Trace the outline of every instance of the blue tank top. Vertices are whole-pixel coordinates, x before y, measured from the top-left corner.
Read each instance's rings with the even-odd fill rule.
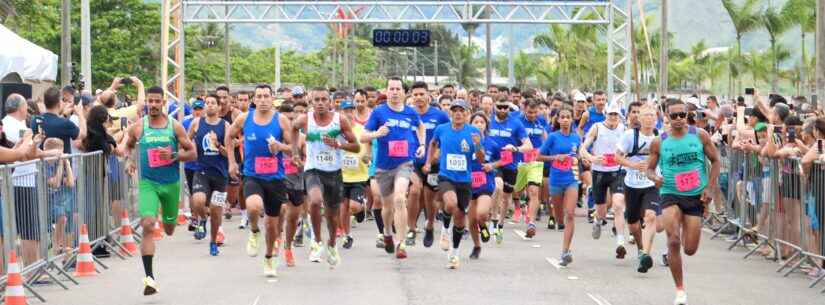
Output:
[[[195,146],[197,147],[198,157],[197,161],[199,170],[204,173],[210,176],[217,176],[228,177],[228,162],[226,157],[220,154],[218,147],[224,145],[225,129],[225,121],[220,118],[217,124],[213,125],[207,123],[206,118],[202,118],[198,125],[198,129],[195,134]],[[215,132],[217,139],[217,143],[212,143],[211,139],[207,135],[211,132]]]
[[[603,122],[606,118],[604,114],[602,113],[598,113],[596,109],[596,108],[592,106],[588,108],[589,118],[588,120],[583,127],[583,128],[585,135],[586,135],[592,126],[596,123]]]
[[[254,110],[250,109],[243,126],[244,142],[244,155],[243,172],[244,176],[257,178],[268,181],[280,180],[284,179],[284,169],[281,161],[283,154],[280,152],[274,155],[269,151],[267,138],[272,137],[279,142],[283,140],[281,127],[279,123],[279,113],[274,113],[270,122],[264,126],[259,125],[254,122]]]

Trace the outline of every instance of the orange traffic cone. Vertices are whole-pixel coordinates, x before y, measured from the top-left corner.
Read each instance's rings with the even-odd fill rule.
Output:
[[[160,225],[161,220],[159,219],[158,219],[155,224],[153,232],[153,237],[152,235],[153,240],[158,241],[163,239],[162,230],[161,226]]]
[[[80,242],[79,251],[77,256],[76,269],[74,275],[79,277],[86,276],[92,276],[97,275],[95,270],[94,263],[92,256],[90,243],[89,241],[87,225],[83,224],[81,228]]]
[[[179,209],[179,213],[177,217],[177,225],[185,225],[187,221],[187,218],[183,210],[181,209]]]
[[[216,244],[220,246],[224,244],[225,238],[224,232],[223,231],[222,226],[219,226],[219,228],[216,237]]]
[[[122,225],[120,235],[120,241],[123,246],[129,254],[133,254],[137,253],[137,246],[134,239],[132,232],[131,224],[130,224],[127,212],[125,209],[122,213],[122,221],[121,219]]]
[[[27,303],[23,283],[22,276],[20,273],[20,266],[17,262],[16,250],[12,250],[10,253],[7,277],[7,283],[4,298],[4,304],[9,305],[26,305]]]

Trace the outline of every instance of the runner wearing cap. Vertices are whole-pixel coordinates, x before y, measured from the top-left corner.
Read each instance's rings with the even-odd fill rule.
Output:
[[[690,256],[696,253],[698,249],[706,206],[713,197],[713,189],[707,186],[717,184],[720,171],[720,160],[718,152],[707,131],[688,126],[687,121],[688,113],[685,103],[676,99],[669,99],[667,103],[667,112],[670,119],[670,129],[652,142],[646,172],[647,178],[655,182],[660,189],[663,225],[667,234],[668,244],[668,263],[676,288],[675,304],[687,304],[687,296],[684,288],[681,250],[684,246],[684,253]],[[656,170],[658,166],[662,172],[660,177]],[[706,160],[710,162],[710,170],[708,170]]]
[[[470,204],[472,194],[471,183],[471,171],[470,162],[474,157],[479,160],[485,160],[484,149],[481,143],[481,135],[479,130],[466,122],[470,109],[469,104],[463,100],[455,100],[450,107],[451,123],[438,126],[433,133],[433,138],[429,145],[428,155],[422,171],[429,173],[437,151],[439,156],[439,189],[442,194],[445,210],[452,218],[453,222],[452,239],[452,249],[448,255],[448,268],[456,269],[460,266],[459,253],[459,245],[464,233],[466,211]]]
[[[594,218],[592,236],[595,240],[600,238],[602,223],[606,217],[608,206],[608,198],[612,199],[614,211],[614,222],[617,232],[617,242],[616,257],[622,259],[627,254],[624,245],[624,215],[623,172],[616,158],[617,144],[624,133],[625,128],[620,119],[620,110],[618,104],[614,103],[605,110],[607,118],[604,122],[596,123],[590,130],[579,152],[585,163],[591,163],[593,179],[593,195],[596,206],[596,214]]]

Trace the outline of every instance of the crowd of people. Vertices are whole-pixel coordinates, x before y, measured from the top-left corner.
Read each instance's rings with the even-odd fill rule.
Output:
[[[384,87],[354,89],[285,87],[275,90],[263,83],[247,93],[220,86],[213,93],[194,97],[182,108],[166,102],[162,87],[145,88],[138,78],[115,79],[110,87],[94,96],[68,88],[46,90],[41,107],[15,94],[6,99],[0,160],[7,163],[85,151],[102,151],[111,164],[126,163],[126,171],[138,177],[138,208],[143,234],[154,234],[159,220],[166,234],[173,235],[179,211],[182,185],[190,196],[191,230],[196,240],[209,238],[209,254],[217,257],[224,240],[222,221],[240,209],[240,229],[249,231],[246,253],[257,257],[264,242],[263,274],[276,277],[279,256],[288,268],[296,266],[293,247],[310,246],[310,262],[326,261],[332,269],[343,262],[340,250],[355,247],[351,224],[372,220],[376,227],[375,246],[398,259],[408,259],[407,249],[420,241],[428,249],[436,242],[435,227],[440,224],[438,247],[447,253],[447,268],[460,268],[460,245],[466,234],[472,239],[471,261],[480,258],[485,242],[503,243],[505,225],[524,226],[524,239],[538,235],[542,216],[546,217],[546,232],[564,231],[557,264],[566,267],[573,263],[573,241],[577,211],[585,211],[594,239],[599,239],[611,219],[617,259],[625,259],[632,244],[637,248],[638,272],[645,273],[653,267],[656,252],[672,274],[676,290],[674,304],[687,304],[683,280],[682,255],[697,254],[704,219],[710,211],[724,213],[729,179],[737,179],[720,156],[738,150],[755,153],[759,159],[798,157],[803,173],[811,171],[814,162],[825,160],[821,141],[825,138],[825,116],[806,103],[772,94],[768,103],[758,93],[723,103],[713,96],[631,101],[626,105],[608,101],[605,91],[544,93],[538,90],[489,86],[486,91],[461,89],[448,84],[434,91],[423,81],[407,86],[400,78],[389,78]],[[153,269],[156,242],[146,237],[140,246],[144,271],[144,295],[158,292]],[[60,163],[49,176],[63,177],[48,181],[53,188],[72,184],[71,164]],[[138,94],[133,104],[117,103],[120,88],[132,85]],[[22,235],[25,260],[37,259],[36,239]],[[34,191],[23,179],[15,179],[15,197]],[[804,207],[799,195],[789,190],[782,192],[799,209]],[[654,236],[664,231],[667,243],[654,252]],[[764,187],[763,183],[741,182],[735,188]],[[121,203],[113,198],[112,215],[120,215]],[[27,110],[42,107],[42,115]],[[63,246],[72,244],[62,235]],[[178,173],[183,161],[184,178]]]

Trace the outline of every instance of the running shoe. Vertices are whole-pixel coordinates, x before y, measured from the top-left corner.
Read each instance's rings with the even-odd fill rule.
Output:
[[[668,255],[667,253],[663,253],[661,257],[662,258],[660,262],[660,263],[662,266],[667,267],[669,266]]]
[[[201,240],[205,238],[206,234],[206,232],[204,226],[199,224],[200,225],[196,225],[196,229],[194,234],[194,238],[197,240]]]
[[[277,277],[277,273],[275,261],[273,258],[265,258],[264,263],[264,275],[267,277]]]
[[[376,238],[376,248],[385,248],[384,238],[383,234],[378,234]]]
[[[448,257],[448,261],[447,268],[450,269],[458,269],[458,268],[460,264],[459,256],[457,255],[451,255]]]
[[[528,223],[528,228],[525,234],[525,237],[531,239],[535,236],[536,232],[536,228],[535,224],[531,223],[529,225]]]
[[[678,290],[677,289],[676,294],[673,304],[676,305],[687,305],[687,296],[685,291],[683,290]]]
[[[496,228],[494,233],[496,241],[496,242],[498,245],[502,244],[503,240],[503,228]]]
[[[559,263],[560,266],[565,267],[569,265],[573,260],[573,256],[571,252],[570,251],[566,251],[564,252],[563,252],[560,258]]]
[[[432,229],[427,229],[426,228],[425,233],[423,240],[423,243],[424,247],[428,248],[431,247],[434,241],[434,230]]]
[[[485,243],[489,242],[491,235],[487,226],[485,225],[486,226],[481,226],[479,232],[481,240]]]
[[[565,229],[565,224],[557,224],[556,229],[559,231],[564,231]]]
[[[449,229],[443,229],[441,230],[440,243],[440,248],[444,251],[445,251],[449,250],[450,242],[450,238],[448,233]]]
[[[334,269],[339,263],[340,265],[341,259],[339,253],[336,248],[337,247],[332,247],[326,244],[325,248],[326,260],[330,267],[330,269]]]
[[[606,219],[611,220],[615,219],[615,215],[613,211],[608,211],[608,213],[606,215]]]
[[[386,253],[391,254],[395,251],[393,238],[390,234],[390,236],[385,235],[384,237],[383,235],[384,248],[386,252]]]
[[[148,276],[147,276],[143,278],[144,289],[143,294],[145,296],[156,294],[158,292],[157,285],[153,278]]]
[[[479,258],[481,251],[481,247],[474,247],[469,257],[471,259],[475,260],[479,259]]]
[[[322,247],[317,243],[313,241],[310,248],[309,261],[312,262],[318,263],[321,261],[322,253]]]
[[[626,249],[625,249],[624,245],[620,244],[618,244],[616,250],[616,258],[619,259],[624,259],[627,253]]]
[[[405,259],[407,258],[406,245],[402,243],[399,243],[396,250],[396,258],[399,259]]]
[[[222,247],[225,241],[225,235],[223,231],[222,227],[219,227],[218,232],[217,232],[215,241],[217,245],[217,246]]]
[[[414,246],[415,244],[416,232],[413,230],[411,230],[407,233],[405,241],[406,246]]]
[[[196,219],[192,218],[191,217],[188,226],[188,231],[191,232],[195,232],[197,225],[198,221]]]
[[[343,248],[347,249],[351,249],[352,245],[353,245],[354,239],[350,236],[349,235],[344,238],[344,242],[342,246]]]
[[[243,215],[238,228],[241,230],[246,229],[249,223],[249,221],[248,216],[244,215]]]
[[[259,245],[260,247],[259,242],[261,233],[260,231],[254,233],[250,232],[247,243],[246,248],[247,253],[250,257],[254,257],[258,255]]]
[[[302,247],[304,246],[303,239],[303,234],[299,233],[294,238],[294,246],[297,247]]]
[[[209,247],[211,256],[217,256],[219,253],[219,251],[217,243],[213,242],[210,242]]]
[[[224,212],[224,217],[226,220],[230,220],[232,217],[232,216],[231,212],[227,210],[228,211]]]
[[[632,236],[634,235],[629,235],[628,239],[627,240],[628,244],[633,245],[635,245],[636,242],[634,237]]]
[[[284,256],[286,263],[287,267],[293,267],[295,266],[295,262],[294,255],[292,249],[285,249],[284,252],[285,256]]]
[[[600,238],[602,229],[601,228],[601,222],[598,220],[596,220],[593,225],[592,232],[592,238],[596,240],[597,240]]]
[[[548,220],[548,222],[547,229],[552,230],[556,230],[557,225],[555,220],[554,217],[550,216]]]
[[[280,239],[276,239],[274,243],[273,251],[272,255],[275,257],[277,257],[279,256],[279,252],[281,244],[281,243]]]
[[[643,253],[639,256],[639,266],[637,270],[640,273],[647,273],[647,272],[653,265],[653,261],[649,254]]]
[[[519,223],[522,219],[522,210],[519,205],[516,205],[516,208],[514,209],[513,218],[512,218],[514,222]]]

